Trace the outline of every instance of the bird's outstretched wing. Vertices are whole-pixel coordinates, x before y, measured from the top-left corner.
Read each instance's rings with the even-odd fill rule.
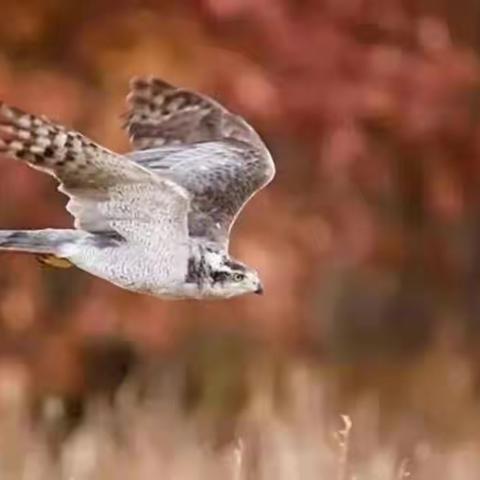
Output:
[[[90,140],[78,132],[71,131],[44,118],[29,114],[0,102],[0,153],[26,163],[57,178],[60,183],[59,190],[71,197],[66,208],[75,218],[75,228],[93,232],[116,232],[126,239],[145,241],[145,230],[155,230],[162,237],[187,237],[187,217],[189,206],[188,193],[172,181],[162,178],[125,157],[116,154]],[[141,224],[145,226],[139,233],[137,226]]]
[[[245,120],[229,111],[207,96],[173,86],[157,78],[139,78],[131,81],[131,90],[127,98],[129,109],[126,116],[126,127],[133,145],[138,151],[128,154],[131,159],[165,177],[170,178],[188,190],[192,198],[188,227],[191,236],[204,238],[228,246],[230,228],[238,214],[247,201],[273,178],[275,169],[271,156],[258,135]]]
[[[264,146],[258,135],[248,123],[241,117],[233,114],[212,99],[204,95],[171,85],[164,81],[157,78],[148,78],[134,78],[131,82],[127,102],[129,109],[125,116],[125,125],[133,145],[138,150],[150,149],[168,145],[176,145],[191,144],[199,142],[224,140],[229,139]]]

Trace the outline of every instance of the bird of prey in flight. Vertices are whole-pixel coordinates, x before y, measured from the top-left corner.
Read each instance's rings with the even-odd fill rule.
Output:
[[[256,271],[230,256],[228,250],[231,227],[242,208],[251,197],[271,181],[275,173],[274,163],[264,143],[248,123],[207,96],[170,85],[159,78],[133,78],[127,100],[128,108],[124,123],[135,151],[121,155],[105,148],[79,133],[40,117],[0,103],[0,155],[18,160],[55,177],[59,183],[59,190],[69,197],[67,209],[75,219],[73,229],[0,230],[0,249],[38,254],[44,262],[57,266],[73,265],[123,288],[164,298],[227,298],[251,292],[262,293],[262,284]]]

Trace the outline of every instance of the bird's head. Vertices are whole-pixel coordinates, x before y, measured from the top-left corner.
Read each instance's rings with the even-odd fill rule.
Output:
[[[256,271],[237,261],[225,257],[219,262],[214,262],[210,265],[207,289],[210,296],[214,297],[227,298],[248,293],[263,294],[263,286]]]

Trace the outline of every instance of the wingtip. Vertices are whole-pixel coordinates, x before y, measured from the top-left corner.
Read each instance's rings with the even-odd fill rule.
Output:
[[[130,88],[133,89],[140,90],[148,88],[149,84],[148,77],[144,76],[134,76],[136,77],[132,77],[129,83]]]
[[[133,77],[130,81],[130,90],[145,90],[150,88],[159,89],[170,89],[174,88],[171,84],[166,81],[155,75],[142,75]]]
[[[17,127],[24,128],[29,128],[35,117],[32,115],[17,107],[12,106],[3,101],[0,101],[0,123],[5,124],[11,124]],[[38,121],[46,121],[45,117],[41,116],[37,116]]]
[[[8,119],[12,118],[14,114],[14,110],[13,107],[9,106],[5,101],[1,100],[0,101],[0,122],[2,118],[7,119]]]

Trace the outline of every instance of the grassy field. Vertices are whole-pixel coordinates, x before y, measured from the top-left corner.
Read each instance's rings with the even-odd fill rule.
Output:
[[[170,360],[167,368],[141,368],[127,378],[110,398],[101,394],[90,395],[82,404],[81,415],[63,398],[52,395],[41,397],[33,406],[27,384],[18,366],[11,365],[0,372],[0,478],[7,480],[73,479],[78,480],[198,479],[227,480],[348,480],[390,480],[406,479],[431,480],[466,480],[480,478],[479,412],[474,400],[474,380],[467,361],[451,350],[438,346],[407,367],[392,363],[380,366],[328,367],[307,359],[275,359],[270,355],[255,355],[248,359],[238,357],[215,364],[196,356]],[[372,380],[367,388],[365,380],[370,374]]]

